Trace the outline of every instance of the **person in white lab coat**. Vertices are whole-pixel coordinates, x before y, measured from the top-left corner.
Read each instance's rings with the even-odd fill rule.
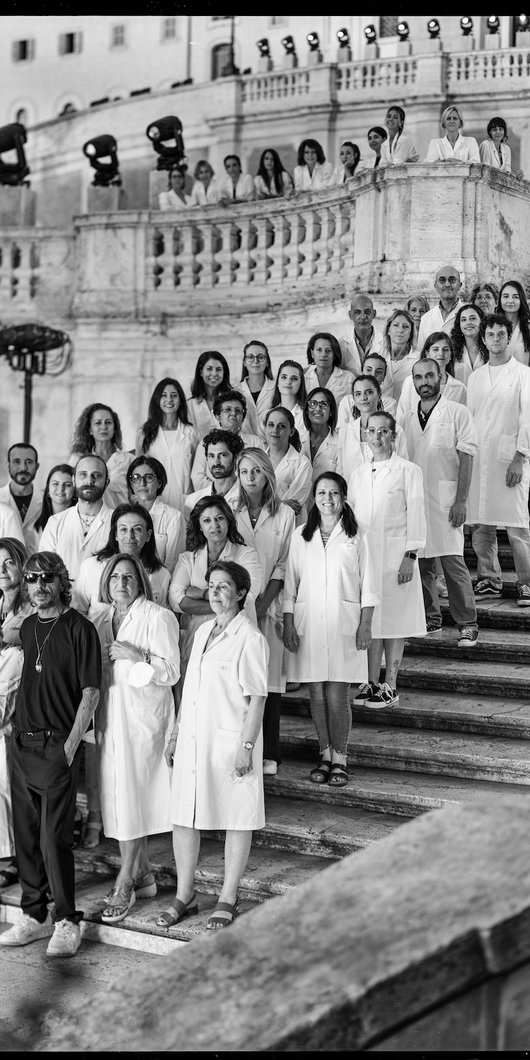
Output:
[[[417,357],[414,339],[414,320],[406,310],[395,309],[388,319],[384,331],[383,344],[381,352],[390,365],[390,375],[392,386],[392,397],[398,402],[404,382],[410,376],[411,368]]]
[[[451,338],[442,331],[431,333],[427,339],[418,359],[428,357],[438,363],[441,375],[441,392],[446,399],[466,405],[467,400],[467,390],[465,384],[447,373],[447,366],[454,361],[454,353]],[[406,412],[417,409],[418,400],[411,374],[404,382],[396,414],[397,421],[401,423]]]
[[[104,496],[105,503],[112,508],[128,500],[126,477],[127,469],[133,458],[131,453],[123,449],[121,425],[117,413],[108,406],[97,402],[90,405],[83,410],[74,427],[71,445],[71,454],[68,462],[75,466],[80,456],[91,453],[101,456],[107,465],[109,480]]]
[[[501,116],[494,116],[488,121],[487,132],[488,139],[482,141],[479,147],[481,163],[489,165],[503,172],[511,173],[518,178],[522,178],[524,175],[521,169],[513,171],[511,163],[511,149],[508,142],[507,124]]]
[[[184,391],[176,379],[166,377],[156,385],[150,399],[147,418],[143,425],[137,430],[135,456],[150,455],[159,459],[166,471],[168,483],[162,494],[162,500],[183,512],[185,495],[191,490],[191,466],[198,440],[197,432],[190,423]]]
[[[458,647],[473,647],[478,639],[476,606],[470,574],[463,557],[464,547],[463,526],[466,520],[466,507],[474,457],[478,449],[478,437],[471,415],[465,406],[448,400],[441,393],[440,367],[434,359],[422,358],[413,367],[414,386],[420,399],[418,408],[407,413],[403,422],[410,459],[421,468],[423,476],[427,533],[425,547],[419,561],[428,633],[441,629],[442,619],[436,583],[436,557],[440,560],[446,582],[450,614],[459,630]]]
[[[313,139],[304,139],[299,145],[297,155],[297,164],[294,169],[294,183],[295,193],[311,190],[320,190],[331,186],[333,182],[333,175],[334,171],[332,163],[326,161],[325,155],[321,144]]]
[[[50,516],[65,511],[76,504],[76,499],[74,481],[74,469],[71,465],[62,463],[53,466],[48,474],[43,494],[41,507],[32,524],[34,531],[38,535],[37,540],[39,540]]]
[[[9,506],[15,515],[20,528],[14,535],[23,539],[30,555],[38,549],[38,535],[34,527],[34,522],[39,512],[42,500],[42,490],[34,488],[34,481],[39,467],[38,454],[34,446],[25,442],[10,445],[7,456],[7,465],[9,473],[9,481],[0,488],[0,503]],[[2,536],[9,536],[13,531],[7,524],[2,530]]]
[[[214,350],[209,350],[201,353],[197,361],[193,380],[190,387],[191,396],[187,401],[188,412],[191,424],[196,429],[199,439],[203,438],[209,431],[218,425],[213,410],[216,397],[220,394],[231,389],[230,374],[228,363],[222,354]]]
[[[342,476],[332,472],[325,472],[317,477],[313,487],[313,503],[305,526],[296,528],[292,536],[288,558],[283,602],[287,676],[291,682],[310,682],[310,704],[319,744],[320,762],[310,773],[312,783],[344,786],[348,781],[347,758],[351,716],[347,693],[349,682],[366,680],[367,670],[366,650],[370,645],[372,615],[379,598],[373,587],[373,566],[369,554],[357,531],[357,524],[346,498],[347,485]]]
[[[364,370],[364,361],[370,353],[381,353],[383,343],[383,335],[374,327],[373,322],[376,316],[376,311],[372,299],[367,295],[358,292],[352,296],[348,315],[353,327],[347,336],[341,335],[339,339],[342,355],[342,362],[341,367],[350,371],[356,376]],[[388,385],[391,392],[391,379]]]
[[[69,573],[71,581],[75,583],[81,562],[86,558],[93,555],[106,544],[113,510],[102,501],[109,480],[107,466],[103,457],[94,454],[83,456],[79,459],[74,470],[74,483],[78,499],[76,506],[49,517],[39,543],[39,551],[49,551],[60,555]]]
[[[428,299],[422,294],[412,294],[407,299],[405,306],[406,309],[414,321],[414,344],[415,348],[419,348],[418,344],[419,328],[422,317],[431,308]]]
[[[294,419],[294,423],[301,441],[308,432],[304,422],[303,412],[307,396],[305,381],[304,369],[299,362],[292,360],[286,360],[281,363],[276,376],[274,393],[271,404],[271,409],[280,405],[284,408],[289,410]]]
[[[269,456],[260,449],[250,448],[243,450],[237,460],[238,498],[232,505],[238,529],[246,544],[257,552],[261,568],[261,586],[255,605],[258,624],[269,645],[268,690],[263,721],[263,773],[274,775],[281,760],[279,736],[280,728],[281,693],[285,691],[285,677],[283,633],[282,595],[289,544],[295,525],[295,516],[292,508],[280,500],[277,490],[274,470]]]
[[[377,381],[381,390],[381,400],[384,411],[388,411],[391,415],[395,416],[397,407],[397,402],[392,395],[392,383],[389,390],[387,382],[391,375],[390,365],[389,362],[382,353],[369,353],[366,357],[363,363],[362,374],[374,377]],[[353,409],[352,402],[349,406]]]
[[[127,471],[127,483],[131,501],[140,504],[152,519],[156,551],[163,565],[172,573],[179,555],[185,548],[185,519],[181,512],[162,501],[160,496],[167,484],[167,476],[164,466],[154,457],[142,456],[134,459]]]
[[[370,414],[376,411],[384,411],[384,406],[380,384],[375,376],[362,373],[353,382],[352,395],[342,399],[338,414],[339,456],[338,469],[347,482],[356,469],[366,461],[372,462],[373,458],[372,450],[368,443],[366,431]],[[408,455],[406,441],[401,427],[397,427],[395,448],[398,454],[406,459]]]
[[[464,123],[463,111],[457,106],[449,105],[442,113],[440,124],[445,133],[443,137],[430,140],[425,162],[434,162],[472,163],[481,164],[481,159],[478,144],[474,137],[465,137],[461,133]]]
[[[449,335],[453,328],[457,312],[463,304],[460,299],[459,292],[462,286],[462,282],[459,271],[452,265],[448,264],[439,268],[435,274],[434,287],[439,297],[439,302],[423,315],[420,322],[417,345],[418,350],[422,351],[430,334],[441,331]]]
[[[237,891],[250,851],[253,831],[265,825],[262,762],[262,720],[267,688],[268,645],[263,635],[242,611],[250,586],[250,576],[245,568],[234,562],[217,561],[211,567],[208,586],[209,605],[214,616],[197,631],[187,672],[176,726],[166,749],[166,763],[173,768],[170,815],[173,826],[173,843],[177,874],[177,893],[174,901],[157,919],[157,926],[170,927],[198,910],[194,881],[200,846],[200,829],[225,830],[223,886],[216,906],[207,921],[207,929],[214,930],[226,928],[238,913]]]
[[[103,669],[101,696],[95,721],[102,811],[105,834],[119,840],[121,867],[102,914],[103,922],[117,922],[124,919],[137,897],[150,897],[156,894],[156,884],[149,862],[147,837],[169,830],[170,781],[165,760],[165,749],[174,724],[174,704],[172,688],[179,678],[179,628],[175,614],[151,601],[150,587],[141,563],[136,556],[118,554],[109,559],[103,573],[101,589],[101,605],[93,611],[93,621],[100,638]]]
[[[238,493],[236,474],[236,458],[245,446],[240,434],[219,429],[213,429],[202,439],[202,447],[205,453],[208,478],[208,484],[204,487],[189,494],[185,501],[185,516],[188,521],[191,512],[199,500],[207,496],[224,496],[229,503],[232,495]]]
[[[530,307],[522,284],[514,280],[509,280],[503,284],[500,290],[496,312],[504,314],[511,324],[512,330],[508,347],[508,352],[517,360],[529,367],[530,353]]]
[[[211,205],[215,205],[219,203],[220,195],[219,185],[215,177],[214,171],[209,162],[205,158],[198,161],[193,174],[194,180],[191,193],[192,205],[204,206]]]
[[[267,452],[272,464],[276,480],[276,488],[281,501],[293,509],[296,519],[296,526],[306,521],[307,513],[306,506],[311,492],[312,478],[312,469],[310,461],[305,454],[301,452],[301,441],[295,425],[294,417],[289,409],[279,405],[270,409],[266,416],[264,426],[268,445]]]
[[[304,423],[308,432],[302,442],[302,450],[312,463],[313,483],[322,471],[336,471],[339,460],[337,422],[337,407],[334,395],[329,389],[317,387],[308,394],[304,410]]]
[[[380,166],[393,165],[400,165],[417,162],[419,158],[419,153],[409,136],[403,132],[405,121],[405,110],[399,106],[393,104],[387,111],[385,122],[388,132],[388,138],[381,144],[380,161]]]
[[[267,346],[261,340],[253,339],[244,346],[241,380],[238,384],[238,391],[243,394],[246,400],[246,416],[242,426],[242,432],[263,436],[263,419],[271,404],[275,389],[269,352]]]
[[[353,375],[350,371],[341,369],[342,355],[341,347],[337,338],[329,332],[319,332],[312,335],[307,345],[307,359],[309,367],[305,371],[305,386],[308,393],[316,387],[326,388],[332,392],[338,405],[343,396],[350,393],[353,380]]]
[[[266,444],[262,435],[243,432],[242,427],[246,414],[247,405],[245,396],[237,390],[230,390],[217,395],[213,408],[215,420],[215,426],[241,436],[245,446],[256,446],[264,449]],[[208,471],[206,452],[203,445],[198,445],[195,454],[191,471],[191,478],[194,491],[199,491],[212,486],[212,480]]]
[[[474,593],[479,597],[502,596],[502,578],[497,552],[496,526],[505,526],[510,542],[517,576],[518,606],[530,607],[530,537],[528,503],[530,476],[529,466],[530,448],[530,370],[512,357],[507,350],[512,326],[503,314],[491,314],[481,323],[481,333],[489,353],[489,362],[471,374],[468,383],[468,407],[474,419],[479,437],[479,452],[474,462],[468,505],[468,520],[472,528],[472,544],[477,557],[477,581]]]
[[[251,175],[243,172],[240,157],[234,154],[230,154],[224,157],[223,163],[225,170],[225,176],[219,181],[219,200],[222,205],[227,205],[250,201],[256,199],[256,193],[253,179]]]
[[[158,203],[160,211],[177,211],[188,207],[195,204],[190,195],[186,194],[185,188],[186,180],[184,170],[176,166],[168,172],[168,186],[167,190],[160,192],[158,196]]]
[[[466,386],[471,372],[487,363],[488,353],[480,334],[480,325],[485,315],[482,309],[477,305],[466,303],[460,307],[456,315],[455,322],[450,336],[453,349],[453,355],[450,366],[455,379]]]
[[[368,540],[377,564],[375,588],[380,600],[373,617],[372,640],[368,653],[368,681],[358,690],[354,703],[376,709],[391,706],[399,701],[397,678],[403,654],[405,637],[425,635],[426,627],[420,576],[417,561],[417,552],[425,546],[426,529],[422,472],[415,464],[398,456],[393,450],[396,436],[396,425],[392,416],[383,411],[370,414],[367,431],[368,441],[374,456],[372,464],[366,463],[353,474],[348,485],[348,497],[361,532]],[[379,683],[383,649],[385,654],[385,682]]]

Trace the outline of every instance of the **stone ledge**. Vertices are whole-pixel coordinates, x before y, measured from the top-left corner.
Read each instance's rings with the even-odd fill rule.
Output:
[[[195,940],[177,953],[150,963],[149,976],[131,975],[75,1012],[75,1027],[63,1019],[43,1046],[44,1051],[59,1050],[211,1050],[363,1050],[402,1024],[499,973],[506,972],[530,957],[530,897],[527,884],[530,868],[530,853],[527,840],[527,797],[509,796],[482,806],[454,806],[422,816],[401,827],[387,839],[328,868],[311,881],[241,917],[228,931]],[[184,1007],[169,1000],[186,997]]]

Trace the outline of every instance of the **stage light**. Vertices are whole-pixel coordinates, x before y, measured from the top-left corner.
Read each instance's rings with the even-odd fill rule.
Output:
[[[29,174],[30,170],[27,164],[23,145],[26,141],[26,128],[20,123],[16,122],[0,127],[0,185],[20,185],[24,183],[24,178]],[[17,162],[4,162],[1,155],[15,150],[17,158]]]
[[[495,34],[498,32],[500,25],[500,21],[498,16],[488,16],[487,21],[487,26],[489,34]]]
[[[262,58],[270,58],[270,47],[269,42],[267,38],[262,38],[256,42],[257,47]]]
[[[524,32],[528,31],[530,24],[530,19],[528,15],[519,15],[515,17],[515,27],[518,32]]]
[[[377,35],[375,27],[373,24],[371,24],[364,28],[364,33],[367,43],[371,44],[375,43],[377,39]]]
[[[146,135],[150,140],[155,151],[158,155],[157,170],[168,170],[180,164],[185,155],[185,149],[182,135],[183,127],[181,121],[175,115],[170,115],[150,123],[146,130]]]
[[[463,16],[460,20],[460,25],[463,35],[467,37],[472,33],[473,29],[473,19],[469,16]]]
[[[404,41],[408,40],[410,30],[407,22],[403,21],[398,23],[397,28],[397,33],[399,37],[400,41],[405,42]]]
[[[289,55],[296,55],[296,49],[294,40],[292,36],[288,35],[289,36],[284,37],[281,42],[288,56]]]
[[[306,39],[309,45],[311,51],[318,51],[320,46],[319,35],[315,32],[311,32],[307,34]]]
[[[117,142],[113,136],[104,134],[93,138],[85,143],[82,151],[89,160],[91,166],[95,171],[93,186],[107,187],[112,186],[121,186],[121,179],[119,173],[119,165],[117,151]]]
[[[435,39],[439,37],[440,33],[440,22],[435,18],[433,18],[428,21],[427,26],[428,32],[431,39]]]
[[[337,31],[336,35],[340,46],[343,47],[350,47],[350,36],[348,31],[345,27]]]

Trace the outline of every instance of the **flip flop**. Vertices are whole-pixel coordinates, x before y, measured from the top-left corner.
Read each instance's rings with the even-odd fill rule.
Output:
[[[218,902],[212,914],[207,919],[206,929],[210,930],[217,930],[229,926],[233,921],[240,911],[236,901],[233,905],[225,902]]]
[[[198,913],[198,905],[196,892],[192,897],[187,904],[178,899],[173,903],[157,917],[156,926],[169,928],[175,925],[185,918],[194,915]]]

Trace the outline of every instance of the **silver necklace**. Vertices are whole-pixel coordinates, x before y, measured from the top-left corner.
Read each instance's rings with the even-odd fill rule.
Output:
[[[43,668],[42,662],[42,658],[45,647],[50,636],[62,613],[61,611],[55,619],[44,639],[42,645],[40,645],[37,636],[37,622],[42,621],[37,615],[37,621],[35,624],[34,631],[35,641],[37,649],[37,655],[35,665],[35,669],[37,673],[41,673]]]

